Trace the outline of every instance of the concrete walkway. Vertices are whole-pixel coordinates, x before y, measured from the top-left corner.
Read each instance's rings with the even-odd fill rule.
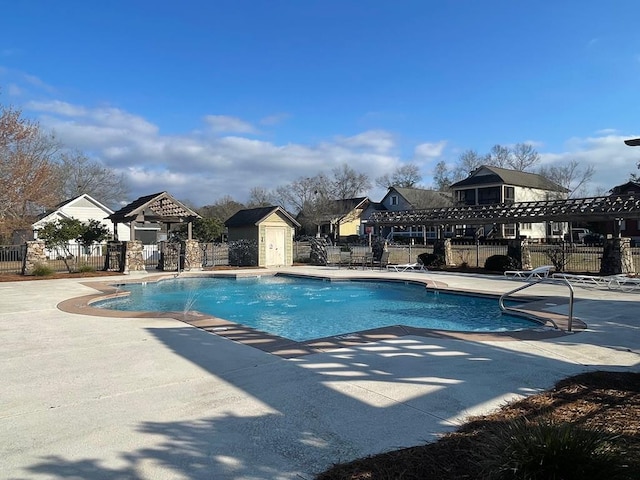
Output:
[[[587,330],[550,339],[516,340],[481,336],[468,341],[446,336],[404,336],[286,359],[168,318],[108,318],[63,312],[55,306],[64,300],[94,293],[90,279],[0,283],[0,437],[1,479],[309,479],[334,463],[430,441],[460,424],[468,415],[489,412],[508,400],[546,389],[563,377],[590,370],[640,370],[640,321],[638,311],[640,293],[624,293],[576,288],[575,314],[587,324]],[[440,273],[392,273],[297,267],[287,271],[335,276],[360,275],[436,281],[455,289],[505,292],[519,284],[502,278]],[[541,295],[566,295],[559,286],[545,285],[539,288]],[[549,312],[565,314],[568,306],[548,301]],[[121,277],[131,280],[145,275]]]

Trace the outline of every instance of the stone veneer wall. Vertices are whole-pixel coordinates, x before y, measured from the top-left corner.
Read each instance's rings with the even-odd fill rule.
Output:
[[[451,239],[447,238],[443,240],[437,240],[434,244],[434,248],[433,253],[436,254],[444,256],[445,266],[455,266],[455,262],[453,254]]]
[[[185,260],[184,269],[187,271],[198,271],[202,270],[202,264],[203,254],[202,250],[198,241],[194,240],[185,240]]]
[[[606,239],[601,262],[600,275],[626,274],[634,274],[635,270],[629,238],[617,238]]]
[[[507,256],[515,260],[516,264],[514,268],[526,270],[532,269],[531,252],[529,246],[528,240],[524,239],[516,239],[514,240],[510,240],[507,246]]]
[[[35,241],[26,241],[26,251],[23,259],[22,272],[23,275],[32,275],[35,269],[38,265],[47,264],[47,257],[45,251],[45,244],[43,241],[35,240]]]
[[[141,241],[137,240],[124,242],[124,266],[123,273],[127,274],[131,272],[145,272],[145,266],[143,252],[143,245]]]

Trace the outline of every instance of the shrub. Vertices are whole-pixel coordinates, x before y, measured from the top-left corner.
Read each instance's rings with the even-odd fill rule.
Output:
[[[231,241],[228,246],[229,258],[229,264],[233,266],[258,266],[258,243],[252,240],[240,239],[242,240]]]
[[[518,418],[498,426],[486,443],[485,462],[483,466],[488,478],[504,480],[545,480],[549,479],[566,480],[591,479],[591,480],[624,478],[624,459],[623,454],[612,447],[612,435],[582,427],[574,423],[564,423],[556,424],[543,421],[530,422],[525,418]]]
[[[515,261],[511,257],[504,255],[494,255],[487,258],[484,265],[484,269],[491,271],[497,271],[504,272],[504,271],[517,268]]]
[[[442,268],[445,264],[445,260],[443,255],[427,253],[423,253],[419,255],[418,254],[418,258],[421,263],[428,268]]]
[[[33,270],[33,275],[38,276],[48,276],[53,274],[54,272],[53,268],[48,265],[40,263],[36,264]]]
[[[92,266],[87,264],[83,264],[79,266],[78,271],[82,273],[87,273],[94,272],[96,271],[95,267]]]

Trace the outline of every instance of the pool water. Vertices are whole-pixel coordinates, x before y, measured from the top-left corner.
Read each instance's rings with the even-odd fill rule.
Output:
[[[298,341],[302,341],[351,333],[385,326],[400,325],[443,330],[474,332],[495,332],[519,330],[540,327],[539,323],[515,316],[503,314],[500,310],[496,299],[492,299],[430,291],[422,285],[408,283],[363,281],[328,281],[280,276],[266,276],[245,278],[178,278],[154,283],[120,285],[119,290],[131,292],[128,296],[101,301],[91,306],[126,311],[165,311],[178,312],[197,311],[251,327],[272,334]]]

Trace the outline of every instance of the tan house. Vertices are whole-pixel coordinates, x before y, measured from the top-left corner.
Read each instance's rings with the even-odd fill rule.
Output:
[[[241,265],[256,265],[260,267],[270,267],[289,266],[293,265],[293,241],[295,229],[301,226],[287,211],[278,206],[271,206],[240,210],[226,221],[225,225],[228,229],[228,239],[230,246],[230,258],[232,255],[233,243],[244,240],[253,245],[257,250],[257,255],[251,255],[249,261],[242,261]]]
[[[329,202],[326,207],[326,212],[321,220],[319,227],[319,231],[320,235],[327,236],[335,241],[346,241],[349,236],[360,236],[364,234],[363,217],[364,212],[370,207],[371,201],[366,197],[357,197],[348,199],[336,200]]]
[[[489,166],[480,166],[466,178],[450,186],[457,204],[469,206],[567,199],[569,190],[538,174]],[[521,235],[536,240],[561,240],[568,229],[567,223],[557,222],[543,222],[539,223],[505,224],[486,225],[477,230],[477,236],[491,238],[515,238],[518,228]],[[459,230],[458,235],[464,234]]]

